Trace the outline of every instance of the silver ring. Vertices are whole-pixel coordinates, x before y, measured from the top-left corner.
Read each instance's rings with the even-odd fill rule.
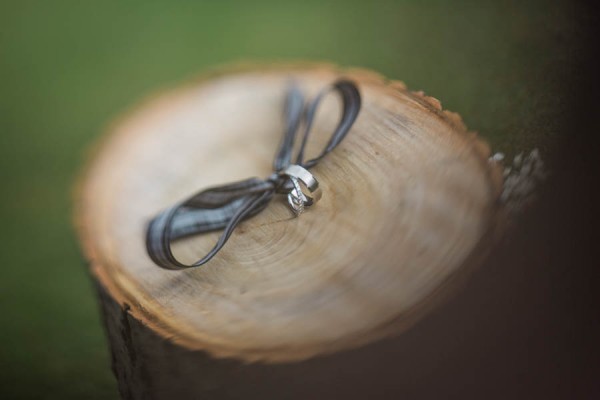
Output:
[[[290,181],[291,181],[293,186],[292,190],[288,193],[287,200],[288,198],[288,203],[293,211],[294,211],[297,216],[305,211],[305,204],[308,200],[302,191],[300,184],[298,179],[294,177],[289,177]]]
[[[297,214],[303,213],[305,207],[309,207],[319,201],[322,196],[322,192],[316,179],[309,171],[298,165],[294,164],[287,167],[281,174],[290,178],[293,186],[292,190],[288,194],[288,202],[293,211]],[[302,190],[300,182],[305,186],[306,191]]]

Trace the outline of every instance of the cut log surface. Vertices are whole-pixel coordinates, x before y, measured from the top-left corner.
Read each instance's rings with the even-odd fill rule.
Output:
[[[406,89],[403,84],[364,70],[341,70],[331,66],[305,65],[237,69],[212,76],[153,98],[119,121],[97,148],[78,188],[76,219],[81,241],[99,290],[113,355],[113,365],[124,398],[158,398],[177,393],[183,396],[236,387],[232,374],[241,366],[261,368],[288,365],[349,352],[388,337],[397,336],[430,309],[456,280],[482,261],[500,229],[502,212],[498,199],[502,184],[500,169],[489,160],[489,148],[480,138],[466,130],[458,115],[442,110],[438,100]],[[203,267],[180,271],[163,270],[152,263],[145,250],[145,228],[151,216],[202,189],[255,176],[269,177],[273,158],[283,132],[282,108],[288,80],[294,78],[308,98],[340,76],[356,81],[363,99],[363,107],[347,138],[312,170],[323,190],[323,200],[295,219],[283,196],[276,196],[266,210],[241,224],[215,258]],[[324,146],[339,117],[339,99],[333,94],[320,108],[308,148],[310,156]],[[196,261],[212,247],[220,234],[215,232],[175,242],[174,253],[185,262]],[[258,374],[250,387],[261,387],[260,379]]]

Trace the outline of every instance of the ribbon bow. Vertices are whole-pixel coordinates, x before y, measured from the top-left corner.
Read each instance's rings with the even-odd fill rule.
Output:
[[[288,194],[288,201],[297,214],[303,210],[304,205],[310,205],[313,199],[303,193],[294,174],[288,171],[304,171],[311,177],[307,170],[315,165],[342,141],[355,121],[361,106],[360,94],[355,84],[347,80],[339,80],[321,91],[305,110],[304,99],[298,87],[292,85],[288,91],[285,106],[286,125],[284,134],[273,164],[274,173],[266,179],[253,178],[204,190],[181,202],[163,211],[150,221],[147,229],[146,246],[150,258],[160,267],[175,270],[201,266],[211,260],[223,246],[241,221],[257,214],[267,207],[275,193]],[[342,113],[340,121],[326,146],[318,156],[309,160],[304,160],[304,151],[318,106],[325,95],[333,91],[337,92],[342,98]],[[192,264],[188,265],[179,262],[172,253],[170,244],[173,240],[220,229],[224,229],[217,243],[204,257]],[[294,165],[292,163],[292,155],[295,141],[303,116],[305,120],[305,128]],[[312,184],[299,177],[308,186]]]

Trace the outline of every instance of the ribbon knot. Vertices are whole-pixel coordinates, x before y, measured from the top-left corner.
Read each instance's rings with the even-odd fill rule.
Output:
[[[293,178],[283,173],[291,166],[297,166],[307,170],[314,166],[343,140],[353,124],[359,112],[361,105],[360,93],[354,83],[342,79],[325,88],[305,107],[303,95],[297,86],[292,84],[287,93],[284,112],[286,124],[284,134],[273,164],[274,173],[265,179],[252,178],[204,190],[164,210],[151,220],[147,228],[146,246],[149,256],[158,266],[168,269],[182,269],[201,266],[211,260],[223,246],[241,221],[257,214],[266,208],[275,194],[280,193],[291,195],[296,188]],[[342,98],[342,114],[338,124],[325,147],[317,157],[304,161],[305,149],[317,109],[323,98],[330,92],[337,92]],[[222,229],[223,231],[216,244],[204,257],[192,264],[184,264],[177,260],[171,250],[171,242],[180,238]],[[304,120],[304,130],[294,164],[292,161],[294,146],[298,132]]]

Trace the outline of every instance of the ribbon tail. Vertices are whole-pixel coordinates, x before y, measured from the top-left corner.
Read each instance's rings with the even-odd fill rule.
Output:
[[[147,251],[152,260],[159,266],[169,269],[179,269],[193,267],[202,265],[209,261],[224,245],[237,225],[243,220],[257,214],[267,206],[274,193],[273,185],[267,181],[254,178],[206,190],[195,195],[185,201],[165,210],[150,222],[147,229],[146,242]],[[224,229],[218,241],[210,252],[201,259],[190,265],[184,264],[177,260],[171,250],[171,242],[177,239],[220,229]]]

